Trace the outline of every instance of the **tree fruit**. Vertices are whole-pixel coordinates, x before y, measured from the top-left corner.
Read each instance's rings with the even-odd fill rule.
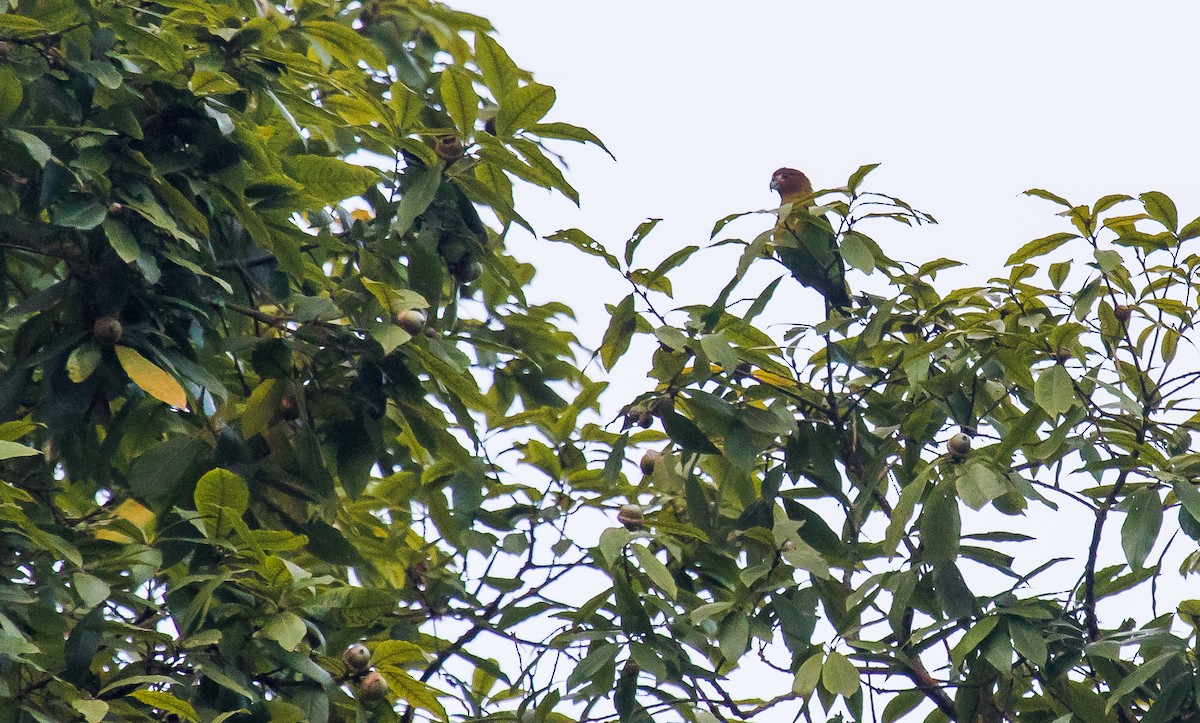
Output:
[[[464,238],[447,235],[441,241],[438,246],[438,252],[446,263],[452,267],[460,264],[467,256],[470,250],[470,243]]]
[[[464,146],[461,140],[457,136],[451,135],[444,135],[439,137],[434,149],[436,155],[443,160],[450,162],[457,160],[463,157],[464,153]]]
[[[972,441],[970,436],[964,433],[960,432],[951,437],[946,444],[948,453],[956,460],[963,460],[971,450]]]
[[[395,318],[395,322],[400,328],[411,336],[416,336],[422,332],[427,321],[427,317],[423,312],[413,309],[408,309],[396,313]]]
[[[424,330],[424,334],[427,338],[432,339],[437,339],[441,338],[441,334],[435,329],[431,327],[426,327]]]
[[[1119,304],[1113,309],[1115,318],[1123,325],[1126,324],[1131,319],[1132,309],[1129,305]]]
[[[460,283],[466,284],[471,283],[477,280],[482,276],[484,268],[482,263],[476,260],[472,260],[464,264],[461,264],[456,267],[455,274]]]
[[[619,510],[617,516],[618,521],[629,530],[638,530],[643,528],[645,519],[642,509],[639,505],[633,504],[625,504]]]
[[[121,322],[116,317],[110,316],[99,317],[94,323],[92,330],[92,335],[95,342],[101,346],[110,347],[115,345],[121,340],[123,333],[123,328]]]
[[[379,700],[384,698],[388,689],[387,681],[380,675],[378,671],[372,670],[363,677],[359,685],[358,693],[361,700]]]
[[[641,470],[644,475],[649,475],[653,473],[656,465],[662,458],[663,454],[656,450],[648,450],[643,456],[639,464]]]
[[[1060,363],[1064,363],[1073,358],[1073,354],[1070,348],[1063,346],[1056,351],[1056,360]]]
[[[364,672],[369,668],[371,659],[371,653],[367,646],[362,643],[353,643],[344,650],[342,657],[344,662],[351,673],[358,674]]]

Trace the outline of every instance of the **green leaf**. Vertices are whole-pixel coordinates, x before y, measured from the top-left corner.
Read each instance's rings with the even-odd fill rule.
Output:
[[[435,198],[442,179],[440,169],[433,167],[411,168],[405,171],[401,199],[396,208],[393,229],[396,234],[406,233],[410,229],[417,218],[427,210]]]
[[[72,707],[81,714],[88,723],[100,723],[107,715],[109,711],[109,705],[105,701],[99,700],[78,699],[71,701]]]
[[[543,238],[550,241],[568,244],[589,255],[602,258],[609,267],[615,270],[620,269],[619,261],[605,249],[601,243],[579,229],[572,228],[559,231]]]
[[[305,193],[321,204],[332,204],[366,192],[372,185],[380,180],[380,174],[376,170],[349,163],[339,158],[314,155],[296,155],[286,157],[284,162],[290,177],[304,186]]]
[[[140,246],[126,225],[122,222],[112,218],[106,218],[103,223],[103,229],[109,244],[124,263],[134,263],[140,258]]]
[[[657,587],[661,590],[671,599],[675,599],[677,595],[677,587],[675,581],[667,567],[646,547],[640,544],[634,544],[630,546],[635,556],[643,569]]]
[[[31,18],[6,12],[0,14],[0,38],[22,38],[46,34],[50,31],[41,21]]]
[[[924,700],[924,695],[919,689],[909,689],[899,693],[892,698],[884,708],[881,719],[882,723],[894,723],[913,710]]]
[[[599,352],[602,363],[606,369],[611,370],[619,358],[628,350],[632,335],[636,327],[636,316],[634,310],[634,295],[629,295],[622,300],[612,312],[610,322],[605,332]]]
[[[299,29],[321,45],[327,52],[347,68],[356,68],[360,59],[376,70],[387,70],[388,62],[382,51],[359,32],[349,26],[335,22],[315,20],[304,21]]]
[[[307,630],[305,623],[300,617],[290,611],[282,611],[272,615],[266,619],[260,631],[263,636],[279,643],[284,650],[295,651],[304,638]]]
[[[226,539],[239,524],[249,505],[249,491],[245,481],[239,476],[225,469],[217,468],[206,473],[197,483],[194,495],[194,503],[204,525],[206,536],[212,539]]]
[[[859,691],[860,684],[859,673],[851,661],[838,651],[831,651],[827,657],[822,667],[821,680],[822,686],[831,693],[840,694],[847,699]]]
[[[725,659],[732,662],[739,660],[748,648],[750,636],[749,623],[749,617],[744,611],[735,610],[723,619],[719,627],[718,638],[718,646]]]
[[[148,360],[137,351],[129,347],[119,345],[113,348],[122,367],[133,382],[151,396],[173,407],[184,410],[188,408],[186,392],[175,378]]]
[[[1133,693],[1149,681],[1172,660],[1179,658],[1183,654],[1173,651],[1162,654],[1139,665],[1115,687],[1109,695],[1105,709],[1105,713],[1110,712],[1126,696]]]
[[[1002,476],[986,464],[972,462],[967,464],[962,475],[956,481],[957,492],[961,500],[974,510],[982,509],[985,505],[1010,491]]]
[[[1139,196],[1149,216],[1160,223],[1174,234],[1178,229],[1178,213],[1174,202],[1165,194],[1155,191],[1149,191]]]
[[[963,636],[950,652],[951,658],[955,665],[961,667],[970,653],[974,651],[995,628],[999,621],[998,616],[990,616],[981,620],[967,630]]]
[[[1060,365],[1054,365],[1042,373],[1035,382],[1034,389],[1035,399],[1040,407],[1052,416],[1064,414],[1072,409],[1075,403],[1075,396],[1072,379],[1064,366]]]
[[[1200,521],[1200,491],[1193,482],[1180,480],[1173,483],[1173,489],[1181,504],[1188,514],[1190,514],[1195,520]]]
[[[1063,198],[1043,189],[1029,189],[1024,192],[1024,195],[1034,196],[1057,203],[1068,208],[1072,208],[1074,205]]]
[[[111,590],[108,584],[93,575],[82,573],[77,573],[71,576],[72,583],[85,608],[92,608],[105,602],[111,594]]]
[[[805,698],[811,696],[815,690],[820,680],[824,656],[821,652],[817,652],[808,658],[798,669],[795,675],[792,688],[793,692]]]
[[[4,440],[0,440],[0,460],[21,457],[37,456],[43,454],[39,450],[15,442]]]
[[[511,136],[523,129],[532,129],[549,111],[556,101],[556,93],[552,87],[536,83],[531,83],[511,91],[500,101],[500,105],[496,118],[497,131],[503,136]]]
[[[597,136],[585,128],[561,122],[535,124],[526,130],[543,138],[567,140],[582,143],[590,143],[599,147],[616,161],[615,157]]]
[[[932,492],[924,507],[918,520],[918,524],[926,561],[934,564],[943,563],[951,563],[957,558],[961,536],[961,523],[957,497],[948,483],[943,482]]]
[[[660,416],[664,429],[676,445],[683,449],[690,451],[711,454],[719,452],[718,448],[714,445],[693,421],[676,412],[670,411]]]
[[[22,145],[39,167],[43,167],[53,158],[53,154],[49,146],[38,137],[25,131],[10,127],[4,130],[4,135]],[[6,17],[0,14],[0,18]]]
[[[601,669],[613,663],[622,646],[612,643],[604,643],[594,647],[574,668],[568,676],[566,683],[568,691],[590,682]]]
[[[1078,235],[1064,232],[1060,232],[1031,241],[1022,246],[1019,250],[1010,255],[1005,265],[1012,266],[1026,262],[1030,259],[1050,253],[1072,239],[1080,238]]]
[[[1138,492],[1130,496],[1129,509],[1121,530],[1122,547],[1130,567],[1136,570],[1142,567],[1156,541],[1162,525],[1163,515],[1162,503],[1156,491],[1147,489]]]
[[[20,81],[10,68],[0,65],[0,124],[5,124],[10,119],[22,102],[23,96],[23,87]]]
[[[479,109],[480,99],[474,89],[472,80],[463,70],[451,65],[441,74],[440,91],[443,105],[455,126],[465,137],[473,133]]]
[[[867,274],[873,273],[876,267],[874,256],[870,249],[859,234],[851,232],[845,235],[839,247],[840,252],[845,261],[851,266]]]
[[[195,723],[199,723],[199,718],[194,708],[189,703],[163,691],[137,690],[128,695],[147,705],[164,712],[169,713]]]
[[[504,48],[486,33],[475,33],[475,59],[485,83],[493,92],[502,104],[506,95],[517,88],[521,76],[521,72]]]

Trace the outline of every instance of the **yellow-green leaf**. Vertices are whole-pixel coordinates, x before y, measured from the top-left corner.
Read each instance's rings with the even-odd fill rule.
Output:
[[[842,654],[836,651],[831,651],[822,666],[821,679],[822,686],[831,693],[840,694],[847,699],[859,690],[860,682],[858,671],[850,661]]]
[[[199,718],[194,708],[187,702],[179,699],[168,693],[160,691],[142,690],[131,692],[130,696],[147,705],[157,709],[183,718],[194,723],[199,723]]]
[[[677,586],[667,567],[646,546],[639,544],[632,544],[631,548],[640,565],[652,582],[670,598],[674,599],[677,595]]]
[[[477,117],[480,100],[474,89],[472,79],[465,73],[452,65],[442,73],[440,85],[443,106],[457,129],[465,135],[472,134]]]
[[[150,395],[171,406],[186,410],[188,406],[186,392],[176,379],[168,373],[151,362],[135,350],[129,347],[119,345],[115,347],[115,352],[122,367],[134,383]]]
[[[0,440],[0,460],[16,457],[33,456],[41,454],[39,450],[15,442]]]
[[[222,538],[228,535],[248,508],[249,494],[246,482],[239,476],[227,470],[218,468],[207,472],[197,483],[194,495],[194,502],[196,509],[204,523],[207,536],[211,538]]]

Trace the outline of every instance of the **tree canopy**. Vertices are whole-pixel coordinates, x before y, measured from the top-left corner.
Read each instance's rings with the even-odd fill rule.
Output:
[[[627,283],[596,349],[585,349],[570,326],[572,299],[533,305],[525,294],[538,268],[505,252],[509,229],[532,226],[514,205],[513,183],[533,184],[579,200],[562,169],[565,141],[605,148],[586,128],[549,119],[556,93],[513,62],[484,19],[426,0],[264,2],[7,0],[0,30],[0,720],[376,721],[740,721],[772,716],[894,721],[1172,721],[1197,715],[1196,599],[1160,612],[1155,592],[1200,568],[1200,551],[1185,552],[1178,576],[1165,563],[1167,547],[1200,540],[1195,349],[1199,220],[1184,224],[1165,194],[1112,195],[1083,206],[1034,188],[1059,213],[1048,236],[1015,246],[1005,273],[976,288],[938,289],[935,276],[958,262],[893,260],[884,251],[889,224],[932,224],[932,216],[867,186],[870,164],[790,213],[830,227],[854,293],[850,305],[823,306],[780,265],[797,241],[775,231],[774,211],[732,214],[716,223],[711,239],[648,262],[642,244],[657,222],[642,223],[622,247],[569,228],[546,237]],[[677,307],[671,275],[719,246],[741,254],[709,303]],[[1074,510],[1079,549],[1063,549],[1007,524],[1033,508]],[[645,393],[617,400],[587,371],[592,361],[646,371]],[[758,322],[796,294],[810,300],[782,331]],[[728,679],[747,666],[775,672],[747,691]],[[727,232],[760,221],[763,232],[747,241]],[[635,336],[654,342],[650,359],[638,358]],[[1122,556],[1108,560],[1104,540],[1116,536]]]

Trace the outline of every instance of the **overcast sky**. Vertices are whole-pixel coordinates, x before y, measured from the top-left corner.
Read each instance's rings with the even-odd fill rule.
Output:
[[[1020,195],[1031,186],[1049,189],[1077,203],[1091,203],[1104,194],[1161,190],[1176,199],[1184,223],[1200,212],[1200,187],[1194,169],[1200,157],[1200,58],[1195,37],[1200,24],[1200,4],[1179,2],[824,2],[699,2],[516,0],[452,0],[451,6],[487,16],[516,62],[559,90],[552,119],[584,125],[601,137],[618,159],[567,143],[561,147],[572,167],[567,176],[582,194],[582,208],[536,189],[518,189],[518,207],[542,236],[563,227],[580,227],[615,250],[647,216],[666,219],[646,245],[645,267],[685,244],[705,244],[714,220],[734,212],[773,207],[777,199],[767,186],[772,170],[785,165],[803,169],[818,187],[839,186],[860,164],[881,163],[868,188],[896,195],[939,218],[939,226],[911,231],[889,225],[865,228],[894,259],[920,262],[946,255],[970,266],[939,276],[939,287],[976,284],[1000,273],[1006,256],[1028,240],[1068,228],[1052,203]],[[581,316],[581,337],[593,347],[608,321],[601,304],[617,302],[629,290],[605,269],[571,250],[517,233],[509,241],[519,255],[539,264],[534,298],[566,300]],[[689,268],[682,298],[710,302],[731,271],[716,254]],[[796,288],[794,321],[815,321],[821,313],[815,296]],[[647,387],[644,357],[624,366],[630,374],[613,381],[635,393]],[[731,228],[747,240],[772,223],[760,215]],[[1025,524],[1055,526],[1051,512],[1035,506]],[[1106,551],[1121,560],[1118,528],[1106,535]]]

